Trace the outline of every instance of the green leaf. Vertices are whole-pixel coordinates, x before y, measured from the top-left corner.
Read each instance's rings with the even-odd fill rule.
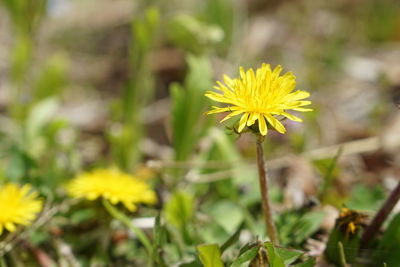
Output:
[[[239,239],[241,231],[245,224],[243,222],[238,228],[233,235],[228,238],[229,239],[225,241],[221,247],[221,253],[222,253],[228,248],[235,243]]]
[[[337,163],[339,158],[342,153],[342,148],[340,148],[332,159],[325,159],[314,161],[314,164],[323,176],[323,183],[320,190],[319,194],[319,198],[325,203],[336,205],[340,205],[343,203],[331,203],[332,201],[330,198],[336,193],[331,191],[333,187],[332,185],[337,177],[339,176],[340,169]],[[338,202],[337,200],[334,202]]]
[[[292,267],[312,267],[316,265],[316,262],[315,258],[310,258],[303,262],[295,265]]]
[[[254,181],[254,177],[252,171],[247,168],[239,151],[234,144],[235,139],[228,135],[220,129],[214,128],[209,131],[210,138],[215,142],[215,147],[220,157],[216,159],[221,159],[231,162],[230,168],[233,173],[229,175],[233,178],[233,182],[238,186],[248,185],[252,181]]]
[[[224,37],[224,33],[221,28],[215,25],[208,24],[203,22],[192,16],[188,15],[184,15],[180,14],[171,19],[167,26],[168,37],[176,46],[180,47],[189,52],[193,53],[200,54],[208,47],[213,44],[221,42]]]
[[[210,215],[214,218],[215,222],[219,224],[227,233],[231,233],[236,230],[243,220],[243,214],[241,208],[232,202],[228,200],[222,200],[213,205],[210,211]],[[221,216],[222,213],[225,216]]]
[[[14,81],[21,81],[23,78],[28,68],[29,64],[32,54],[32,41],[24,35],[19,34],[16,39],[13,48],[11,60],[12,60],[11,67],[11,76]]]
[[[30,169],[36,166],[36,162],[25,152],[16,147],[12,147],[9,152],[10,154],[10,160],[7,166],[6,171],[6,177],[10,180],[14,182],[20,182],[23,178],[27,178]]]
[[[51,240],[52,237],[49,231],[47,230],[41,229],[37,229],[35,230],[31,229],[27,231],[28,236],[31,243],[36,246],[39,246],[46,242],[46,241]]]
[[[299,250],[276,247],[275,248],[275,252],[280,256],[286,266],[292,263],[297,260],[300,256],[304,254],[304,252]]]
[[[172,116],[173,138],[173,142],[175,153],[175,159],[186,159],[188,152],[185,152],[189,149],[185,149],[185,140],[184,136],[190,135],[190,132],[186,132],[186,128],[187,120],[185,111],[186,107],[185,98],[185,90],[180,84],[174,83],[170,86],[170,91],[172,102]]]
[[[234,27],[235,21],[234,16],[235,18],[235,5],[233,1],[227,0],[207,0],[206,3],[206,16],[207,20],[211,23],[219,26],[223,31],[225,36],[221,47],[225,52],[229,47],[232,41],[232,36],[236,27]]]
[[[294,234],[293,232],[295,242],[298,244],[302,243],[303,241],[311,235],[318,230],[326,214],[322,211],[313,211],[315,212],[311,212],[307,213],[301,217],[294,228]]]
[[[179,228],[184,226],[192,219],[194,211],[194,200],[193,196],[187,193],[179,191],[176,191],[171,197],[167,203],[165,207],[165,213],[167,221],[171,224]]]
[[[202,266],[201,262],[197,259],[190,262],[184,263],[179,264],[179,267],[202,267]]]
[[[204,267],[222,267],[224,266],[222,261],[221,260],[221,254],[219,246],[216,244],[210,244],[206,245],[202,245],[196,247],[199,253],[199,257]]]
[[[35,143],[40,135],[43,129],[50,121],[53,117],[58,107],[59,103],[58,99],[54,97],[50,97],[43,100],[34,105],[31,110],[27,119],[26,124],[26,138],[28,149],[34,149]]]
[[[254,247],[250,248],[242,253],[230,266],[231,267],[239,267],[244,263],[253,260],[256,256],[260,248],[257,246],[258,247]]]
[[[385,231],[382,238],[379,243],[378,248],[374,254],[374,261],[376,264],[384,262],[389,266],[398,266],[400,259],[400,213],[397,213],[394,217]]]
[[[66,83],[68,66],[69,66],[68,58],[63,54],[56,54],[50,58],[45,64],[37,81],[34,87],[35,91],[35,97],[40,100],[45,98],[59,94],[62,89]]]
[[[382,202],[385,198],[385,194],[383,189],[379,186],[368,187],[363,184],[355,184],[351,191],[351,199],[347,202],[346,206],[351,209],[360,210],[377,210],[380,206]]]
[[[143,108],[149,104],[154,97],[155,89],[155,81],[150,66],[149,54],[153,46],[156,34],[156,31],[159,20],[159,10],[154,7],[150,7],[143,10],[139,16],[135,16],[131,24],[131,41],[129,45],[129,79],[123,88],[122,96],[115,106],[116,107],[114,116],[121,122],[121,129],[116,131],[110,131],[110,139],[112,139],[111,152],[114,160],[121,169],[131,171],[136,167],[142,155],[141,151],[137,148],[144,136],[145,128],[141,120]]]
[[[268,261],[270,265],[270,267],[285,267],[284,261],[283,260],[277,252],[276,252],[274,247],[272,243],[270,242],[266,242],[265,245],[267,252]]]
[[[160,214],[156,217],[155,221],[154,232],[154,239],[157,246],[161,246],[165,243],[166,237],[166,232],[164,227],[161,223],[161,218]]]
[[[84,221],[94,217],[96,214],[95,210],[92,208],[88,208],[84,209],[81,209],[76,211],[71,214],[70,220],[72,224],[78,224]]]
[[[360,238],[358,234],[354,235],[348,235],[345,233],[343,233],[341,229],[335,225],[330,234],[328,240],[325,252],[326,259],[331,263],[336,263],[334,264],[340,265],[343,258],[340,254],[343,252],[345,260],[349,263],[352,263],[355,259],[357,255],[360,241]],[[339,244],[340,242],[344,248],[342,251]]]
[[[155,220],[154,231],[153,229],[154,241],[154,256],[158,266],[162,267],[167,266],[167,265],[164,260],[162,250],[163,246],[166,241],[167,235],[165,227],[161,224],[161,218],[160,214],[158,214]]]
[[[207,128],[205,123],[208,119],[204,114],[208,101],[204,94],[207,90],[211,88],[211,70],[209,62],[206,57],[202,57],[188,56],[187,60],[189,67],[189,71],[184,83],[184,87],[178,84],[172,84],[170,88],[172,100],[172,118],[173,144],[175,151],[175,160],[186,160],[194,150],[200,137],[203,136]]]

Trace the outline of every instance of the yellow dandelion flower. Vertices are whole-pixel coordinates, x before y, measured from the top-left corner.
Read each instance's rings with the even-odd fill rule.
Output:
[[[215,106],[206,114],[211,114],[225,112],[231,112],[221,122],[241,114],[238,130],[240,132],[247,126],[252,126],[258,120],[258,128],[260,133],[265,136],[267,133],[267,123],[281,133],[285,133],[286,129],[278,119],[273,116],[280,115],[294,121],[302,122],[301,119],[285,111],[290,110],[299,111],[304,112],[312,109],[302,107],[311,104],[311,101],[303,100],[311,95],[308,92],[299,90],[293,92],[296,84],[295,77],[291,72],[281,75],[282,68],[279,64],[273,71],[268,63],[263,65],[255,71],[251,68],[246,71],[241,67],[240,70],[240,77],[232,79],[224,74],[224,84],[218,81],[214,88],[220,92],[207,91],[205,96],[215,101],[227,104],[230,106],[220,108]]]
[[[38,193],[31,190],[31,185],[25,185],[21,186],[11,183],[7,183],[7,184],[0,186],[0,235],[2,234],[4,229],[12,232],[16,230],[16,225],[23,225],[25,226],[30,225],[42,208],[42,201],[38,199]]]
[[[155,204],[156,200],[156,193],[150,188],[148,184],[140,180],[129,174],[123,173],[115,169],[100,169],[92,172],[82,174],[72,180],[67,187],[67,189],[70,195],[77,198],[85,198],[89,200],[94,200],[101,197],[108,200],[114,205],[120,202],[128,209],[135,212],[137,203]]]
[[[357,233],[361,226],[364,222],[366,217],[365,215],[354,210],[351,210],[347,208],[342,208],[336,223],[340,230],[347,235],[353,236]]]

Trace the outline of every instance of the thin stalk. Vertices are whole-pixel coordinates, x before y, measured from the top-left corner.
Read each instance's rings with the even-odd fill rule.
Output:
[[[340,266],[343,267],[347,267],[348,265],[346,261],[344,250],[342,242],[339,241],[338,244],[339,254],[340,262]]]
[[[103,199],[102,203],[111,216],[125,224],[129,229],[135,233],[138,238],[145,247],[148,254],[151,259],[152,256],[153,248],[150,241],[142,230],[133,225],[131,221],[126,215],[122,213],[116,208],[107,201],[107,200]]]
[[[274,246],[279,244],[278,240],[275,226],[273,222],[271,207],[270,205],[268,191],[268,182],[265,168],[263,147],[262,144],[264,140],[263,136],[259,135],[257,142],[257,162],[259,177],[259,181],[261,193],[262,207],[264,215],[264,219],[268,235]]]
[[[376,235],[379,231],[382,225],[397,203],[399,201],[400,197],[400,180],[398,184],[396,187],[391,193],[379,210],[372,221],[366,228],[362,236],[361,241],[361,248],[367,248],[367,247],[370,242]]]

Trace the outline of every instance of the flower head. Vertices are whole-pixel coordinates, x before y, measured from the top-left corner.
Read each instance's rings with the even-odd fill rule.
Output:
[[[72,180],[67,188],[68,191],[71,196],[79,198],[85,198],[89,200],[94,200],[100,197],[108,200],[114,205],[120,202],[128,209],[135,212],[137,203],[155,204],[156,200],[156,193],[150,188],[148,184],[129,174],[123,173],[115,169],[102,169],[91,172],[82,174]]]
[[[359,230],[361,229],[361,225],[365,222],[366,215],[361,213],[354,210],[351,210],[347,208],[342,208],[338,219],[337,218],[336,224],[340,231],[345,234],[346,238],[348,236],[352,236],[356,235]]]
[[[11,232],[16,231],[16,224],[23,225],[28,226],[26,225],[30,225],[42,208],[42,201],[38,199],[38,193],[31,190],[31,185],[25,185],[21,186],[11,183],[7,183],[7,184],[0,186],[0,236],[5,228],[5,229]]]
[[[224,84],[218,81],[214,88],[220,92],[207,91],[205,95],[215,101],[227,104],[230,106],[220,108],[215,106],[207,114],[226,112],[231,112],[221,122],[241,114],[238,130],[240,132],[247,126],[252,126],[258,120],[258,128],[260,133],[265,136],[267,133],[267,123],[281,133],[285,133],[286,129],[278,119],[273,116],[280,115],[294,121],[302,122],[301,119],[291,114],[286,112],[287,110],[302,111],[311,111],[311,109],[302,107],[311,104],[311,101],[302,100],[310,96],[309,92],[298,90],[293,92],[296,84],[295,77],[291,72],[281,75],[282,68],[279,64],[273,71],[268,63],[263,65],[254,72],[251,68],[246,71],[241,67],[240,70],[240,77],[232,79],[224,74]]]

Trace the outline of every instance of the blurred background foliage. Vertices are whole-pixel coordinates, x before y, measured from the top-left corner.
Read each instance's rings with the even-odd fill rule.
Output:
[[[142,207],[131,217],[154,241],[154,266],[222,266],[218,254],[228,266],[246,266],[256,255],[260,245],[249,243],[265,239],[254,159],[255,147],[251,135],[235,133],[233,120],[224,126],[217,123],[219,118],[203,116],[210,104],[204,95],[223,74],[236,75],[239,66],[257,67],[264,61],[296,73],[299,88],[312,92],[314,113],[305,114],[302,125],[287,121],[288,134],[269,133],[265,146],[272,185],[271,191],[282,246],[307,251],[312,257],[321,255],[340,208],[346,205],[372,216],[400,176],[400,114],[396,107],[400,101],[400,2],[396,0],[340,0],[328,1],[306,0],[266,1],[256,0],[154,1],[106,0],[1,0],[0,11],[0,180],[34,184],[39,189],[47,204],[39,225],[0,239],[1,263],[13,266],[140,266],[149,261],[137,239],[118,222],[111,219],[99,205],[67,200],[63,185],[79,172],[98,167],[116,166],[148,181],[157,190],[159,201],[156,207]],[[398,237],[400,207],[396,206],[391,223],[376,249],[365,252],[372,265],[385,261],[390,267],[399,264],[398,255],[388,252],[400,250],[400,240],[393,242],[391,233]],[[301,253],[278,250],[267,244],[268,255],[276,255],[276,267],[300,263]],[[314,260],[304,259],[304,266],[312,266]],[[197,248],[198,244],[219,244]]]

